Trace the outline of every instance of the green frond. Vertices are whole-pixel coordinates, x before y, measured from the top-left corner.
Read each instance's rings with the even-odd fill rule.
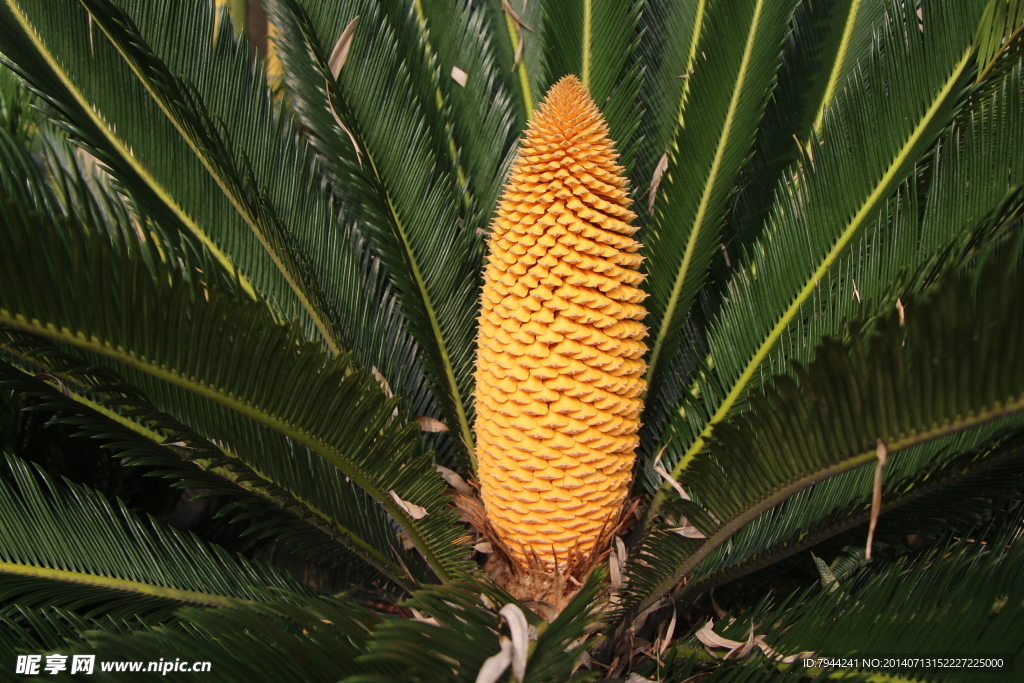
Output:
[[[685,114],[686,124],[678,130],[663,181],[657,191],[654,222],[642,231],[648,277],[644,283],[651,296],[646,302],[651,337],[648,361],[648,404],[659,403],[661,365],[669,364],[679,346],[680,334],[715,251],[719,248],[723,216],[736,176],[748,156],[764,107],[773,87],[781,47],[795,3],[785,0],[759,0],[738,4],[731,2],[710,2],[698,46],[701,56],[688,80],[689,93]]]
[[[190,662],[209,661],[210,673],[163,673],[171,681],[205,675],[219,681],[238,683],[265,680],[300,683],[333,683],[359,670],[355,659],[363,651],[370,631],[378,619],[350,599],[313,598],[287,595],[289,601],[215,609],[184,608],[178,611],[178,624],[140,629],[127,633],[96,629],[85,631],[83,643],[76,650],[97,654],[97,661],[156,661],[174,652]],[[138,672],[111,676],[111,680],[138,680]]]
[[[108,167],[150,216],[159,216],[170,228],[190,232],[249,293],[259,292],[277,302],[286,317],[302,316],[302,307],[267,254],[199,160],[107,40],[92,33],[87,12],[78,2],[20,4],[13,2],[0,5],[0,17],[7,28],[0,40],[0,49],[21,75],[53,107],[57,123],[69,128],[87,149]]]
[[[90,20],[102,29],[119,54],[247,226],[252,230],[325,342],[336,354],[341,348],[339,333],[332,328],[329,304],[313,269],[299,256],[304,250],[313,253],[316,245],[302,244],[310,231],[288,231],[282,224],[289,218],[300,225],[321,203],[305,172],[309,162],[285,127],[284,146],[277,137],[280,133],[260,71],[250,67],[247,53],[225,38],[214,46],[207,37],[213,34],[208,3],[200,1],[160,5],[126,2],[123,8],[107,0],[84,1]],[[322,240],[332,224],[332,215],[321,209],[318,236]],[[233,55],[217,55],[218,46],[234,46]],[[222,87],[226,81],[243,85],[236,93]]]
[[[469,226],[459,224],[460,197],[450,191],[451,179],[430,154],[425,113],[410,104],[415,102],[411,74],[399,58],[399,39],[375,4],[348,3],[329,5],[283,0],[270,4],[273,20],[278,28],[290,99],[331,179],[335,197],[343,207],[350,204],[360,219],[358,227],[383,265],[400,301],[410,332],[420,348],[423,366],[452,437],[471,445],[472,352],[482,240]],[[347,62],[335,80],[325,61],[329,48],[357,13],[361,11]]]
[[[867,59],[872,47],[875,33],[885,21],[887,6],[886,0],[856,0],[842,3],[838,9],[842,13],[834,24],[840,31],[834,50],[829,50],[829,58],[827,62],[827,77],[813,110],[812,129],[820,133],[826,110],[834,101],[858,68],[859,64]],[[805,130],[799,139],[806,140],[809,135],[809,130]]]
[[[407,581],[407,568],[418,564],[394,542],[394,527],[378,507],[348,486],[333,468],[314,457],[290,451],[286,443],[271,449],[274,438],[260,438],[260,446],[271,466],[256,470],[234,454],[252,452],[243,439],[231,438],[230,454],[160,410],[111,370],[97,366],[28,337],[0,332],[3,349],[21,362],[22,369],[0,362],[0,387],[42,400],[42,405],[66,415],[58,421],[76,426],[80,435],[102,440],[113,456],[130,459],[130,465],[153,468],[152,474],[172,479],[177,487],[203,491],[202,497],[216,496],[230,502],[219,513],[235,521],[253,520],[246,533],[285,541],[297,552],[326,566],[342,568],[350,579],[379,580],[380,573],[365,570],[367,564],[401,586]],[[56,378],[61,384],[55,388],[33,374]],[[290,462],[301,463],[298,467],[288,468]],[[399,564],[389,555],[397,553]]]
[[[971,92],[968,101],[950,130],[940,138],[935,149],[931,181],[921,222],[922,250],[927,251],[941,246],[944,234],[958,231],[977,222],[996,205],[1011,188],[1024,183],[1024,172],[1016,162],[1024,146],[1024,51],[1014,59],[1008,59],[995,70],[984,85]],[[1000,144],[990,144],[989,140],[998,140]]]
[[[826,282],[835,282],[853,249],[869,245],[865,232],[885,219],[887,204],[903,182],[929,154],[937,138],[958,111],[971,71],[970,32],[981,12],[976,3],[966,2],[938,6],[933,23],[923,31],[917,28],[917,14],[894,5],[879,44],[888,47],[875,52],[854,85],[850,85],[827,111],[822,135],[814,139],[815,155],[787,172],[785,182],[779,186],[768,229],[746,256],[727,287],[727,300],[708,331],[710,352],[714,365],[714,388],[702,383],[700,401],[686,407],[689,414],[664,457],[677,478],[703,446],[711,428],[741,406],[748,390],[767,375],[766,361],[774,358],[782,368],[782,356],[773,356],[773,348],[788,338],[804,349],[796,358],[802,358],[821,338],[793,333],[808,320],[813,326],[823,310],[832,309],[834,299],[847,306],[856,298],[851,281],[846,300],[819,286]],[[664,486],[653,506],[655,512],[669,487]]]
[[[380,195],[360,168],[361,159],[344,130],[337,125],[326,98],[326,73],[314,65],[306,39],[290,9],[281,3],[269,3],[268,10],[276,31],[275,48],[284,68],[291,108],[308,135],[318,132],[311,145],[320,152],[319,166],[332,182],[335,208],[342,211],[346,234],[335,239],[350,246],[333,257],[354,261],[354,266],[362,275],[361,282],[346,292],[339,292],[337,299],[354,354],[363,367],[376,368],[393,392],[405,399],[402,408],[411,417],[417,415],[441,416],[425,374],[422,353],[406,326],[406,319],[391,276],[358,226],[358,222],[368,220],[387,225],[386,211],[379,203],[370,201]]]
[[[104,617],[88,620],[73,612],[58,608],[40,608],[15,607],[5,610],[0,616],[0,655],[10,661],[16,661],[17,654],[30,653],[34,654],[44,650],[57,651],[67,648],[70,643],[78,640],[79,634],[91,628],[95,628],[98,622],[109,628],[118,630],[124,622],[114,620]]]
[[[510,92],[515,86],[511,72],[501,68],[494,38],[490,33],[486,10],[474,6],[473,0],[420,0],[419,4],[428,28],[429,45],[437,57],[438,75],[438,92],[442,94],[453,124],[452,137],[464,177],[459,177],[472,201],[472,212],[466,217],[470,227],[486,229],[494,210],[523,119],[517,115],[515,101]],[[459,83],[453,75],[453,69],[458,69],[467,75],[465,85]]]
[[[983,79],[1001,55],[1015,39],[1019,38],[1024,30],[1024,4],[1018,0],[993,0],[987,6],[976,36],[979,66],[979,81]]]
[[[96,492],[69,482],[55,482],[41,470],[8,456],[5,476],[0,479],[0,518],[4,539],[0,564],[0,588],[3,600],[30,607],[62,606],[86,614],[110,614],[128,618],[140,614],[156,620],[170,619],[172,610],[183,604],[230,606],[234,600],[253,601],[278,599],[276,591],[284,589],[304,595],[312,594],[297,581],[265,565],[234,557],[189,535],[166,527],[153,520],[141,520],[119,504],[112,504]]]
[[[395,402],[385,398],[372,375],[355,370],[344,357],[331,358],[316,344],[302,341],[297,327],[278,323],[264,304],[226,297],[217,291],[184,281],[177,273],[161,267],[152,273],[144,263],[112,248],[112,244],[69,223],[63,235],[53,224],[40,224],[5,202],[0,226],[5,246],[0,274],[0,323],[95,353],[211,401],[236,414],[255,421],[310,449],[363,489],[406,529],[434,572],[444,578],[467,570],[453,512],[446,509],[445,486],[426,458],[409,459],[417,444],[415,426],[402,426],[390,418]],[[417,521],[390,495],[393,490],[401,499],[426,508],[431,514]],[[108,301],[102,312],[79,306],[79,301]],[[49,242],[44,250],[30,247]]]
[[[312,157],[296,138],[298,133],[269,100],[261,72],[253,68],[246,48],[225,37],[212,47],[203,30],[194,30],[188,27],[208,21],[208,9],[203,1],[157,7],[143,5],[129,7],[141,30],[153,38],[153,49],[176,74],[184,74],[182,88],[194,87],[201,100],[197,114],[206,114],[226,130],[228,139],[235,149],[223,149],[224,156],[239,155],[244,192],[250,204],[244,211],[264,229],[271,250],[284,260],[295,283],[308,287],[309,300],[330,330],[327,343],[353,350],[365,368],[376,368],[397,389],[412,389],[401,393],[410,401],[405,407],[409,416],[434,413],[415,362],[415,346],[402,330],[396,299],[367,253],[366,243],[351,226],[360,216],[349,207],[333,208],[320,188]],[[183,35],[175,36],[160,28],[166,25],[180,27]],[[238,83],[238,93],[220,86],[223,82]],[[210,145],[217,149],[216,133],[208,133]],[[234,172],[232,168],[221,169],[221,176]]]
[[[0,444],[64,474],[77,447],[107,472],[124,503],[21,462],[8,452],[0,483],[0,660],[37,652],[95,653],[107,661],[152,661],[176,651],[213,663],[215,679],[353,682],[476,680],[486,667],[505,662],[500,681],[649,680],[653,681],[968,680],[960,670],[810,670],[753,652],[719,660],[695,635],[711,614],[702,596],[720,586],[716,632],[741,643],[754,634],[783,654],[944,654],[962,647],[1019,660],[1024,482],[1024,163],[1024,4],[1017,0],[254,0],[0,0]],[[487,534],[435,465],[471,473],[475,334],[484,239],[520,134],[550,83],[571,72],[584,80],[605,116],[630,183],[645,266],[650,351],[631,502],[619,528],[578,593],[534,613],[540,597],[485,562]],[[151,507],[139,482],[210,501],[215,526],[247,540],[245,559],[129,510]],[[52,435],[59,440],[28,456],[25,443]],[[529,624],[522,649],[517,609]]]
[[[813,547],[837,535],[864,524],[870,517],[873,474],[872,468],[860,468],[841,474],[797,494],[752,521],[695,568],[678,598],[685,602],[711,588],[733,580]],[[878,537],[894,525],[889,521],[898,515],[914,515],[914,511],[903,513],[904,506],[912,506],[925,496],[933,500],[941,500],[945,513],[935,509],[935,515],[947,514],[948,525],[958,515],[970,515],[974,521],[978,500],[964,507],[950,505],[953,498],[986,485],[989,496],[995,497],[1001,490],[1011,493],[1022,488],[1018,477],[1010,476],[1024,465],[1024,433],[1021,429],[1024,418],[1015,416],[908,449],[886,466],[884,474],[883,507]],[[906,529],[902,533],[919,533],[919,529]],[[863,543],[867,533],[863,531],[858,543]]]
[[[0,53],[0,127],[14,138],[22,142],[30,141],[36,129],[40,117],[37,111],[32,107],[34,100],[29,90],[22,85],[14,72],[4,66],[2,53]]]
[[[22,139],[0,128],[0,187],[5,194],[42,215],[53,215],[57,221],[70,216],[100,233],[106,233],[115,241],[133,242],[141,237],[157,246],[154,250],[135,252],[150,263],[160,260],[179,264],[185,278],[202,280],[207,286],[220,288],[227,293],[240,293],[239,281],[220,267],[215,258],[187,233],[169,230],[146,215],[142,207],[123,193],[119,184],[103,170],[87,152],[71,143],[56,127],[41,120],[32,139]]]
[[[936,538],[951,535],[956,536],[976,530],[1008,516],[1024,497],[1024,462],[1019,453],[1020,440],[1018,434],[1010,434],[1003,443],[994,446],[1006,454],[1007,458],[988,459],[974,474],[965,466],[976,453],[965,454],[954,466],[964,474],[938,488],[926,486],[920,495],[880,518],[878,529],[879,537],[915,534]],[[1014,441],[1018,446],[1015,454]]]
[[[218,405],[138,372],[133,380],[148,387],[163,407],[161,411],[118,374],[102,367],[107,361],[98,356],[88,360],[9,331],[0,331],[0,345],[22,370],[9,377],[7,386],[60,404],[71,413],[99,411],[97,419],[78,425],[88,432],[109,439],[111,430],[122,433],[112,446],[135,452],[137,462],[156,460],[155,464],[176,474],[180,485],[241,499],[237,516],[259,518],[263,522],[249,529],[265,537],[286,535],[295,549],[320,561],[352,568],[354,559],[337,541],[348,544],[364,560],[401,584],[409,570],[420,566],[396,541],[394,525],[384,510],[322,458],[280,434]],[[52,184],[45,182],[24,146],[2,147],[13,150],[15,164],[3,167],[0,183],[20,192],[22,201],[35,205],[38,210],[76,216],[108,232],[114,240],[134,241],[135,233],[121,203],[107,194],[100,175],[87,179],[78,159],[61,137],[47,137]],[[172,237],[151,223],[156,250],[135,252],[152,266],[160,260],[181,263],[183,276],[199,271],[204,288],[224,283],[230,293],[235,283],[218,280],[215,264],[199,259],[204,253],[190,253],[186,239],[178,250]],[[42,373],[59,378],[61,393],[30,376]],[[193,431],[197,429],[230,448],[230,456]],[[194,428],[187,428],[166,414],[168,410],[188,420]],[[181,455],[206,467],[220,470],[217,474],[198,470]],[[18,182],[11,171],[24,169],[26,182]],[[183,448],[165,449],[160,443],[181,443]],[[0,130],[0,143],[8,139]]]
[[[726,231],[726,248],[734,263],[760,234],[773,202],[775,189],[785,169],[798,161],[811,130],[818,129],[826,107],[849,77],[851,69],[869,56],[875,29],[884,21],[886,3],[882,0],[844,0],[824,3],[805,0],[797,6],[784,47],[777,84],[761,122],[752,156],[736,181],[736,195],[729,212]],[[722,279],[727,279],[728,265]]]
[[[645,111],[638,131],[642,136],[632,177],[641,200],[637,205],[640,217],[647,218],[646,206],[655,169],[664,154],[668,154],[680,122],[680,115],[688,90],[687,84],[708,3],[707,0],[651,0],[643,4],[641,18],[643,37],[638,51],[644,70],[644,76],[639,98]]]
[[[992,258],[971,277],[948,276],[940,286],[908,304],[905,322],[895,313],[877,324],[867,339],[857,325],[851,325],[849,345],[828,339],[818,348],[815,360],[805,369],[797,364],[793,376],[778,376],[751,399],[749,413],[716,426],[710,452],[697,457],[687,472],[687,489],[697,501],[678,506],[707,538],[702,544],[663,529],[651,532],[632,557],[629,588],[633,615],[652,604],[747,524],[801,490],[876,460],[877,443],[884,444],[890,454],[1024,410],[1024,366],[1012,360],[1024,317],[1014,293],[1022,276],[1012,250],[1004,263]]]
[[[929,280],[928,271],[964,242],[965,229],[1012,198],[1016,187],[1024,182],[1024,170],[1014,161],[1024,150],[1024,83],[1020,75],[1020,55],[1008,54],[982,87],[972,90],[951,127],[939,138],[925,166],[919,168],[913,183],[903,184],[876,222],[826,274],[800,312],[762,362],[765,368],[750,377],[750,386],[756,386],[767,373],[785,371],[787,357],[805,362],[818,339],[839,333],[844,318],[891,310],[900,296],[906,296],[916,283]],[[708,343],[726,352],[714,354],[715,370],[707,369],[698,381],[699,395],[685,395],[679,413],[671,418],[669,454],[673,458],[685,442],[693,444],[723,401],[737,386],[726,383],[724,373],[738,371],[731,355],[733,329],[713,325]],[[744,286],[729,293],[728,299],[760,284],[741,272],[736,282]],[[732,316],[732,324],[739,324],[740,316],[728,314],[732,302],[724,302],[722,316]],[[752,275],[767,265],[759,258],[749,266]],[[988,143],[996,135],[1006,146]],[[743,407],[742,390],[736,408]]]
[[[1010,660],[1016,659],[1024,648],[1024,634],[1015,626],[1024,594],[1024,560],[1019,542],[1006,549],[993,548],[981,551],[959,545],[929,554],[913,562],[898,562],[848,590],[803,592],[788,596],[779,606],[755,616],[758,622],[765,624],[765,641],[783,655],[809,651],[820,655],[867,656],[884,653],[893,656],[930,657],[967,656],[1004,658],[1004,668],[968,669],[894,665],[852,667],[839,680],[848,680],[846,675],[877,670],[884,676],[917,678],[924,672],[931,681],[1005,681],[1010,673]],[[750,625],[739,621],[729,631],[733,638]],[[971,595],[969,600],[950,599],[960,595]],[[802,663],[787,668],[792,671],[803,668]],[[805,674],[816,675],[819,671],[802,669]],[[822,679],[828,680],[833,677],[829,671]]]
[[[546,0],[508,0],[506,4],[498,0],[482,0],[488,10],[497,34],[500,30],[497,25],[505,27],[508,43],[502,41],[501,63],[508,65],[516,80],[517,97],[523,104],[523,122],[532,118],[534,109],[540,102],[548,86],[546,82],[545,46],[542,38],[545,15],[544,7]]]
[[[440,88],[442,79],[450,76],[439,71],[437,56],[422,13],[415,0],[411,3],[403,0],[380,0],[373,3],[381,18],[387,23],[396,60],[401,62],[408,74],[408,86],[413,98],[407,103],[420,112],[420,123],[425,129],[424,140],[431,149],[435,167],[444,171],[444,180],[452,184],[445,189],[454,195],[461,194],[460,184],[464,182],[465,175],[462,171],[454,144],[451,111],[445,106]],[[317,3],[307,3],[303,6],[313,15],[315,23],[321,26],[320,19],[325,18]],[[348,7],[358,15],[364,12],[361,5],[371,4],[363,0],[354,0]],[[459,217],[465,220],[466,216],[460,210]],[[459,209],[467,208],[461,203]],[[334,46],[325,43],[325,48]]]

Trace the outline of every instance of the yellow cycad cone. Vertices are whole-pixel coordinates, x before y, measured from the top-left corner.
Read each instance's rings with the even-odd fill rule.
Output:
[[[548,571],[589,556],[600,535],[611,530],[627,495],[642,404],[646,328],[640,321],[647,313],[639,303],[647,296],[636,287],[644,276],[638,272],[640,244],[633,239],[627,187],[603,118],[582,83],[568,75],[551,88],[525,135],[493,224],[483,285],[476,372],[476,437],[482,497],[490,523],[518,563],[529,568],[538,562]]]

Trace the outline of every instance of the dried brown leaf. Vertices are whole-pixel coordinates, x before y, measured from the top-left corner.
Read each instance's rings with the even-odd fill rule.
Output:
[[[664,654],[665,651],[670,644],[674,635],[674,631],[677,623],[677,614],[674,606],[673,608],[673,613],[659,647],[658,648],[658,652],[659,656]]]
[[[485,660],[475,680],[475,683],[494,683],[500,679],[512,661],[512,643],[507,637],[503,636],[499,639],[501,651]]]
[[[704,627],[695,634],[699,641],[710,648],[726,648],[731,651],[735,649],[743,646],[743,642],[731,640],[719,635],[713,630],[714,624],[714,620],[708,620]]]
[[[328,63],[331,72],[334,78],[337,79],[344,64],[347,59],[352,42],[359,17],[357,14],[346,26],[339,37],[331,53]]]
[[[667,152],[662,155],[652,174],[652,179],[648,191],[648,212],[653,211],[657,193],[662,178],[668,167],[668,157]]]
[[[667,482],[673,487],[683,500],[691,500],[690,496],[688,495],[679,482],[674,479],[664,467],[657,463],[654,467],[655,471]]]
[[[609,570],[609,583],[612,590],[619,590],[622,586],[622,582],[621,569],[617,551],[614,547],[609,554],[608,558]]]
[[[874,476],[872,501],[865,552],[865,559],[870,560],[872,556],[873,539],[882,504],[883,484],[883,469],[887,461],[888,453],[886,445],[880,438],[876,440],[876,455],[877,461]]]
[[[390,495],[401,508],[415,520],[419,520],[428,515],[428,511],[424,508],[413,503],[401,499],[393,489],[390,493]]]
[[[683,526],[679,527],[667,529],[687,538],[698,539],[705,539],[708,537],[694,526]]]
[[[433,418],[426,416],[416,416],[414,419],[419,423],[422,431],[430,433],[447,432],[448,428],[445,424]]]
[[[461,493],[468,496],[473,496],[473,491],[464,478],[452,470],[438,464],[435,469],[442,477],[449,486]]]

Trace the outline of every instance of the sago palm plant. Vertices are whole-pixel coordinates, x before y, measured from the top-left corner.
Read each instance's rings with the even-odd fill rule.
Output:
[[[1024,246],[1024,2],[992,0],[266,0],[269,46],[254,54],[238,19],[210,0],[1,0],[0,18],[0,387],[5,402],[47,412],[108,450],[114,469],[140,471],[217,503],[227,526],[253,541],[229,548],[82,483],[51,475],[9,445],[0,482],[0,638],[4,676],[44,672],[48,655],[96,654],[95,677],[121,677],[104,662],[210,661],[212,681],[791,680],[817,676],[861,680],[1008,680],[1024,646]],[[968,669],[881,659],[835,670],[806,660],[824,656],[973,656],[1003,667]],[[167,675],[194,680],[176,664]]]

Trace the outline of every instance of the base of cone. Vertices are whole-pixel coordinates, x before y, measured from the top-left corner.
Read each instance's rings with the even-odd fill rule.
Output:
[[[617,515],[613,524],[607,524],[585,547],[568,547],[562,559],[556,559],[553,563],[535,553],[524,554],[510,549],[493,527],[480,500],[463,494],[455,494],[453,501],[463,514],[464,519],[490,543],[491,553],[483,568],[485,573],[510,594],[548,622],[556,618],[584,584],[594,569],[608,561],[614,537],[623,532],[625,524],[633,518],[627,506],[625,515]]]

